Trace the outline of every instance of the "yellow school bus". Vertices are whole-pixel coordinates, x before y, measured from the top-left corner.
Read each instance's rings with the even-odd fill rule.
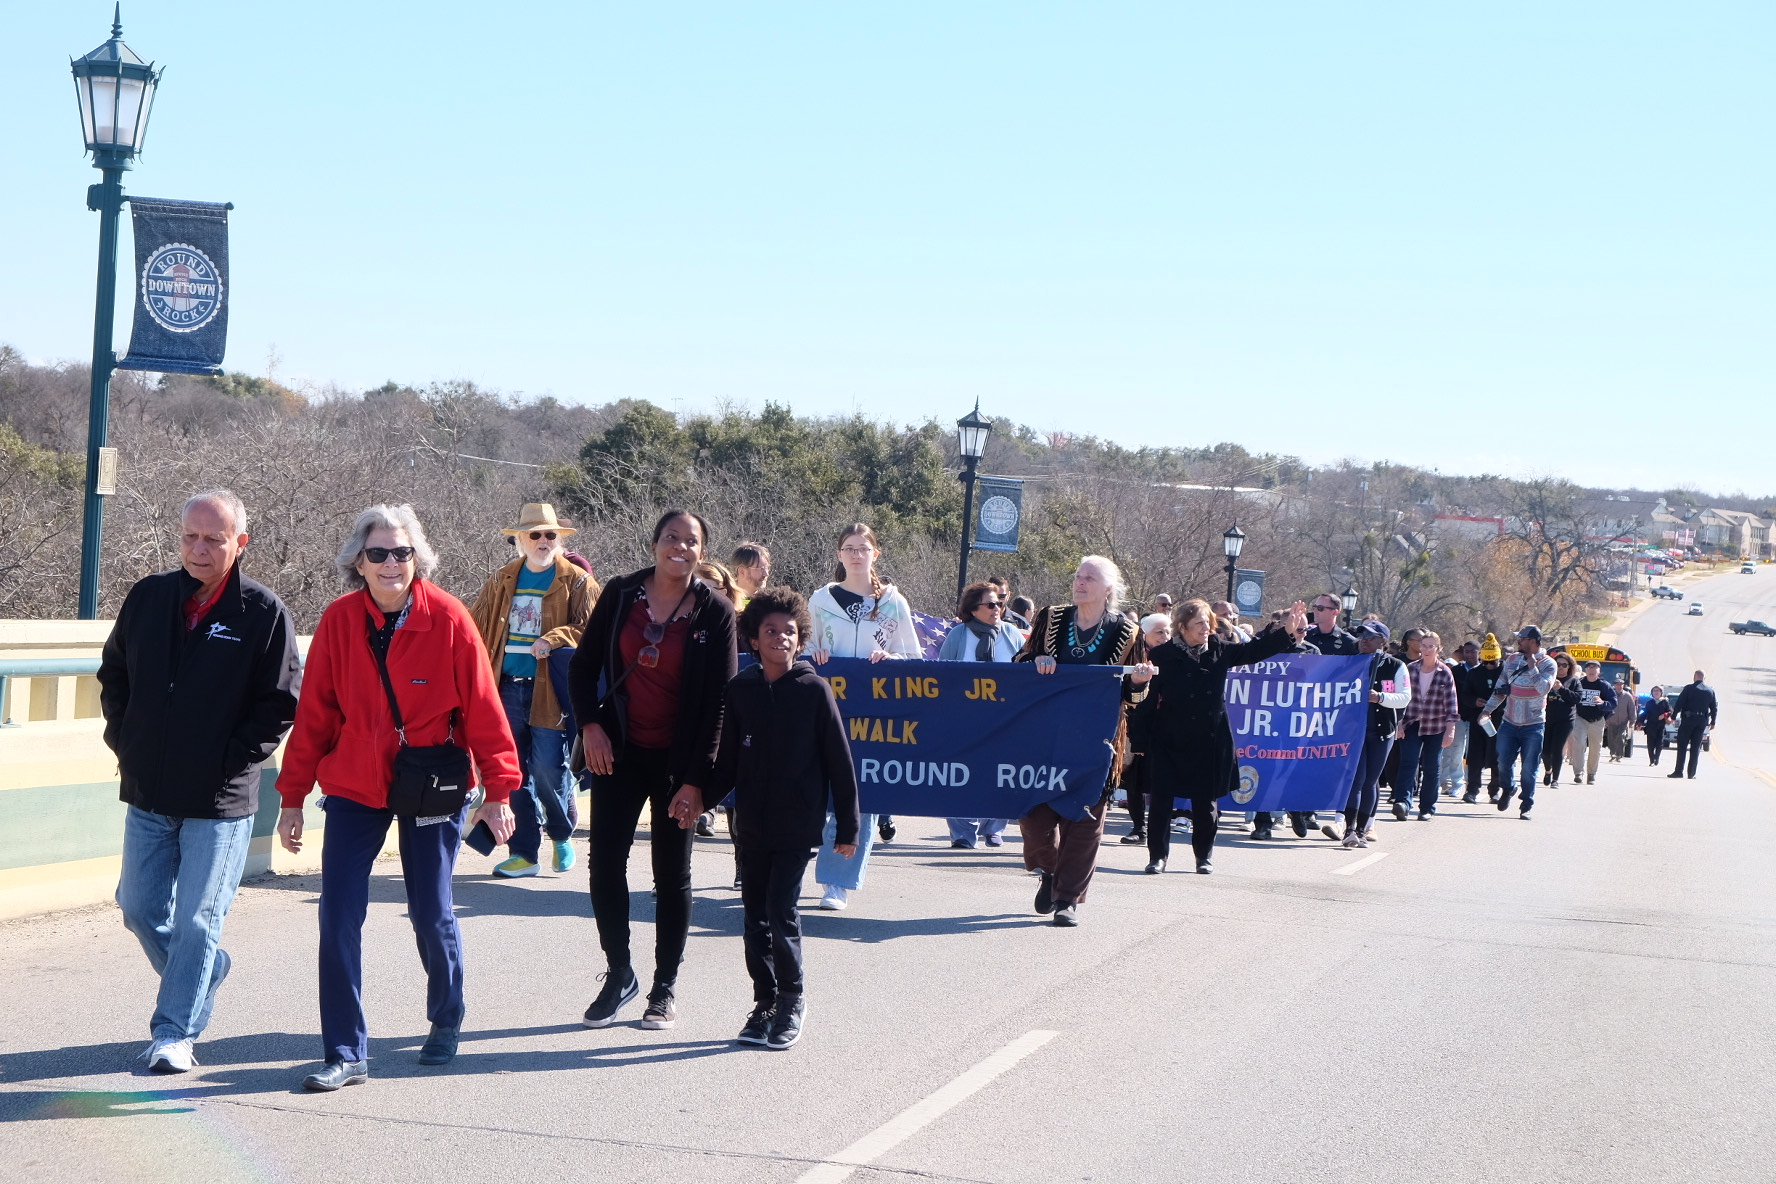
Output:
[[[1602,681],[1613,682],[1617,676],[1622,677],[1631,690],[1637,690],[1640,680],[1640,672],[1633,666],[1630,657],[1618,648],[1597,643],[1570,643],[1551,646],[1547,652],[1552,656],[1565,652],[1580,669],[1587,662],[1596,661],[1602,666]]]

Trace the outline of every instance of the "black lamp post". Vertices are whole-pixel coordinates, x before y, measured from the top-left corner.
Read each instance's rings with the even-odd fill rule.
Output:
[[[1227,592],[1225,597],[1229,603],[1234,603],[1234,594],[1236,562],[1241,553],[1247,537],[1236,525],[1229,528],[1223,535],[1224,552],[1227,559],[1225,567]]]
[[[1348,630],[1351,625],[1353,614],[1359,598],[1359,593],[1356,586],[1352,585],[1347,587],[1341,598],[1344,618],[1344,627]]]
[[[965,490],[957,592],[958,605],[966,584],[971,538],[974,491],[977,466],[984,453],[992,423],[979,415],[978,400],[975,408],[966,416],[957,421],[958,450],[965,466],[960,478]]]
[[[120,3],[115,10],[111,39],[85,56],[71,61],[86,145],[103,177],[100,183],[88,187],[87,207],[101,215],[90,395],[86,482],[83,523],[79,618],[92,620],[97,616],[104,503],[100,491],[101,452],[107,447],[109,383],[117,361],[112,346],[115,305],[118,222],[125,197],[120,179],[141,149],[160,72],[143,61],[121,40]]]

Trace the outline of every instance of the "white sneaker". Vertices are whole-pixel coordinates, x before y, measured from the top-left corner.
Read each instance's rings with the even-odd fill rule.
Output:
[[[194,1053],[194,1043],[191,1039],[173,1040],[162,1040],[156,1039],[150,1046],[146,1055],[149,1071],[159,1073],[187,1073],[197,1063]]]
[[[826,890],[819,903],[819,908],[831,911],[840,911],[848,908],[848,891],[840,886],[826,886]]]

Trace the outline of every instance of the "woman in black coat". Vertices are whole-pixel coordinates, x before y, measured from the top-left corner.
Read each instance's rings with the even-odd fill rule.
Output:
[[[1579,701],[1578,674],[1576,664],[1566,653],[1555,654],[1557,678],[1547,697],[1543,746],[1544,786],[1558,785],[1562,763],[1574,726],[1574,713]]]
[[[1192,840],[1198,874],[1209,874],[1217,824],[1216,801],[1236,786],[1237,770],[1233,738],[1224,703],[1227,670],[1291,651],[1308,629],[1305,603],[1295,602],[1281,626],[1273,625],[1250,642],[1230,643],[1215,634],[1218,620],[1206,601],[1192,598],[1177,609],[1173,640],[1152,650],[1149,659],[1157,668],[1152,691],[1161,699],[1153,714],[1149,747],[1151,804],[1147,824],[1150,875],[1163,872],[1168,859],[1173,798],[1191,800]]]

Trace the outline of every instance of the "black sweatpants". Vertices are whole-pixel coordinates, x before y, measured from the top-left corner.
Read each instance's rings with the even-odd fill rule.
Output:
[[[735,853],[740,867],[744,954],[747,970],[752,980],[755,1003],[766,1004],[803,995],[804,980],[800,917],[797,904],[804,873],[813,854],[812,849],[779,851],[742,848]]]
[[[1477,796],[1483,779],[1487,779],[1489,791],[1496,791],[1499,784],[1499,772],[1496,765],[1496,735],[1489,735],[1481,728],[1478,716],[1469,729],[1469,740],[1466,758],[1466,785],[1468,794]]]
[[[669,771],[669,752],[626,745],[616,756],[611,776],[594,776],[591,794],[589,860],[590,893],[602,949],[611,970],[631,967],[628,862],[643,806],[651,805],[650,837],[653,877],[658,894],[655,920],[656,942],[654,984],[672,988],[687,944],[692,899],[690,867],[694,828],[682,828],[667,813],[677,786]]]

